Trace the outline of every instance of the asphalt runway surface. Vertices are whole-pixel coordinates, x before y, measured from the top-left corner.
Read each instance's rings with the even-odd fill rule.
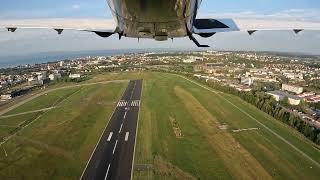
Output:
[[[85,180],[106,180],[104,179],[113,180],[127,180],[131,179],[135,142],[137,124],[140,105],[142,86],[142,80],[131,80],[129,83],[127,88],[112,115],[110,120],[99,141],[80,179]]]

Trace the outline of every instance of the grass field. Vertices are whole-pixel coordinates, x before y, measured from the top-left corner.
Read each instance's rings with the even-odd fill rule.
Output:
[[[79,90],[79,88],[71,88],[67,89],[63,89],[54,91],[49,93],[45,93],[45,94],[22,105],[4,114],[5,115],[17,114],[18,113],[36,110],[50,107],[54,106],[58,104],[66,98],[67,98],[71,95]]]
[[[318,179],[320,175],[320,151],[314,147],[312,143],[294,130],[234,96],[206,89],[196,84],[175,75],[160,73],[107,73],[98,75],[86,82],[97,82],[109,80],[134,79],[144,79],[142,98],[135,154],[135,166],[147,166],[153,168],[141,171],[135,170],[133,179],[139,180],[144,179]],[[90,155],[115,106],[115,102],[119,99],[127,84],[123,82],[103,85],[95,85],[56,91],[39,97],[7,113],[11,114],[35,110],[52,106],[58,107],[41,114],[37,120],[17,134],[0,148],[0,176],[9,179],[75,179],[79,178]],[[0,119],[0,134],[8,131],[5,129],[23,122],[24,118],[32,118],[32,114]],[[231,131],[245,128],[258,128],[253,130],[236,132]]]
[[[195,84],[174,75],[155,73],[144,82],[142,105],[140,113],[139,127],[135,158],[135,165],[152,165],[154,170],[134,171],[134,179],[255,179],[318,179],[320,175],[320,151],[312,146],[312,143],[293,130],[236,97],[218,92],[218,94],[207,90]],[[172,118],[176,120],[183,134],[183,138],[177,138],[170,122]],[[256,130],[237,132],[231,131],[246,128],[259,128]],[[291,144],[317,163],[312,162],[289,144]],[[272,132],[285,139],[287,143],[282,140]],[[271,132],[265,127],[270,128]]]
[[[40,109],[54,105],[58,107],[43,113],[27,127],[22,130],[15,136],[1,146],[0,159],[0,177],[7,179],[78,179],[81,175],[86,163],[90,156],[117,102],[127,85],[127,83],[118,83],[102,84],[54,91],[39,97],[13,110],[8,114]],[[8,119],[0,119],[0,124],[9,124],[14,126],[21,121],[12,118]],[[23,116],[16,116],[23,121]],[[10,119],[15,121],[11,123]]]
[[[38,117],[40,113],[31,113],[29,114],[21,115],[5,118],[0,118],[0,138],[6,137],[7,136],[20,125],[24,123],[25,122],[30,121]]]

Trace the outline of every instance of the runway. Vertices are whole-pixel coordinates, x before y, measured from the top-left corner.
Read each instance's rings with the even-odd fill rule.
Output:
[[[99,141],[80,179],[85,180],[114,180],[118,179],[125,180],[130,180],[133,162],[134,150],[136,133],[137,123],[140,106],[142,84],[142,80],[134,80],[129,82],[128,86],[112,115],[110,120]]]

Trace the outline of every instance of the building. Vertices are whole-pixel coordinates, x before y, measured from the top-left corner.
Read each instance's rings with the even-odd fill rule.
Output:
[[[249,92],[253,90],[249,87],[247,86],[238,86],[234,88],[238,91],[245,92]]]
[[[58,78],[61,78],[61,74],[59,73],[53,73],[55,74],[50,74],[49,77],[50,80],[52,81]]]
[[[49,78],[51,81],[55,80],[55,78],[54,74],[50,74],[49,77]]]
[[[71,74],[70,73],[69,78],[74,79],[81,78],[81,74]]]
[[[300,87],[286,84],[282,84],[282,91],[286,91],[296,93],[294,94],[299,94],[303,93],[303,87]]]
[[[263,77],[252,77],[253,81],[266,82],[270,82],[268,83],[273,82],[277,82],[279,81],[275,78]]]
[[[184,58],[183,63],[192,63],[196,62],[196,60],[194,59],[189,58],[191,59],[185,59]]]
[[[200,78],[201,76],[202,75],[196,74],[194,74],[194,77]]]
[[[35,72],[35,73],[37,76],[37,78],[39,81],[47,78],[47,73],[44,71],[40,72]]]
[[[286,97],[288,97],[289,104],[294,105],[299,105],[301,100],[301,98],[295,95],[293,95],[283,91],[271,91],[266,94],[268,94],[274,97],[276,101],[280,101],[284,99]]]
[[[203,68],[206,73],[210,73],[210,74],[214,73],[218,70],[221,70],[224,65],[223,63],[206,63]]]
[[[307,102],[313,103],[317,103],[320,102],[320,95],[315,94],[317,93],[311,92],[305,92],[301,94],[300,93],[299,97],[302,98]]]
[[[250,86],[253,84],[253,79],[250,77],[241,77],[241,84],[247,85]]]
[[[8,100],[12,99],[12,98],[11,94],[5,94],[1,95],[1,100],[5,101]]]
[[[28,85],[30,86],[39,85],[39,80],[34,78],[35,77],[30,77],[32,78],[28,78]]]
[[[197,61],[201,61],[203,60],[198,57],[192,56],[190,56],[183,60],[183,63],[193,63]]]
[[[310,96],[313,96],[317,93],[311,92],[304,92],[304,93],[297,95],[301,98],[302,98]]]
[[[64,61],[60,61],[59,64],[60,67],[64,66]]]

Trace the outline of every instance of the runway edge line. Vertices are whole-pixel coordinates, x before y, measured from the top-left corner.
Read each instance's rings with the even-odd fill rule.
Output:
[[[142,100],[142,95],[144,84],[143,78],[142,81],[140,96],[140,103],[138,116],[136,129],[135,136],[135,142],[133,154],[133,158],[131,170],[131,175],[130,180],[132,180],[133,176],[133,169],[135,162],[135,153],[137,141],[137,135],[139,127],[140,115]]]

